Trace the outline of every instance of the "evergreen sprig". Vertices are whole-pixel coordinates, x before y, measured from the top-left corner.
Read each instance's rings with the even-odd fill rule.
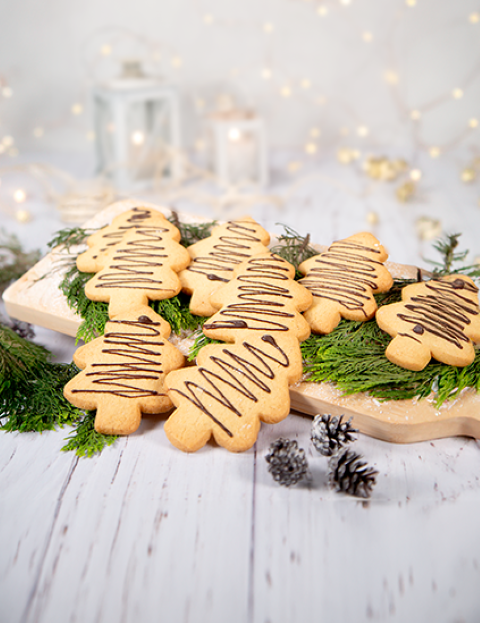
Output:
[[[167,219],[179,229],[181,236],[181,240],[180,242],[185,248],[201,240],[210,236],[211,230],[216,224],[216,221],[210,221],[202,223],[187,223],[180,221],[177,211],[172,211],[172,215]]]
[[[79,227],[74,227],[72,228],[65,228],[55,233],[52,239],[47,244],[48,248],[52,249],[60,246],[70,253],[71,246],[76,246],[85,243],[87,238],[95,231],[95,229],[89,230]]]
[[[105,435],[97,432],[94,427],[95,417],[95,411],[87,411],[84,415],[75,422],[73,431],[66,439],[67,443],[62,449],[62,451],[74,451],[78,457],[91,457],[95,454],[100,453],[104,448],[113,444],[119,436],[113,435]]]
[[[80,340],[87,342],[104,333],[105,324],[108,320],[108,303],[91,301],[85,294],[85,285],[95,274],[87,273],[78,270],[77,266],[74,263],[67,271],[59,286],[66,297],[68,306],[75,311],[83,320],[77,332],[77,342]]]
[[[79,372],[73,364],[50,363],[49,359],[50,353],[42,347],[22,338],[9,328],[0,323],[0,419],[4,430],[25,432],[51,430],[58,426],[72,423],[81,416],[81,411],[69,403],[63,396],[63,386]]]
[[[202,326],[206,319],[205,317],[198,316],[191,313],[189,307],[190,297],[182,292],[172,298],[159,301],[155,301],[151,303],[152,308],[170,324],[173,333],[177,335],[181,335],[183,331],[195,331]]]
[[[477,264],[471,265],[465,265],[464,262],[468,255],[469,250],[456,252],[459,244],[460,233],[454,234],[447,234],[444,238],[440,239],[433,244],[433,247],[439,252],[443,260],[439,262],[427,259],[426,261],[435,267],[434,272],[435,277],[451,274],[462,274],[467,275],[474,279],[480,277],[480,268]]]
[[[224,342],[211,338],[207,337],[202,331],[197,331],[194,335],[194,342],[190,349],[188,357],[188,361],[190,362],[194,361],[197,357],[200,350],[205,346],[212,344],[223,344]],[[205,317],[203,321],[207,320]]]
[[[16,235],[12,234],[8,234],[2,229],[0,229],[0,296],[9,284],[20,277],[32,267],[40,258],[40,251],[37,250],[26,253]]]
[[[284,233],[278,236],[279,244],[269,249],[274,253],[278,255],[287,261],[295,267],[296,271],[295,279],[299,279],[304,276],[298,271],[298,267],[302,262],[319,253],[315,248],[310,245],[310,234],[302,236],[292,228],[284,224],[276,223],[284,228]]]

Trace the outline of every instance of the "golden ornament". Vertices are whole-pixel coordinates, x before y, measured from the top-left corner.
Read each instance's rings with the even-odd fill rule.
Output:
[[[462,182],[466,183],[470,183],[473,182],[476,178],[476,172],[472,167],[468,167],[463,170],[461,174],[461,178]]]
[[[437,219],[433,219],[429,217],[424,216],[418,218],[415,224],[418,237],[422,240],[426,241],[430,241],[440,236],[442,232],[442,227],[441,222]]]
[[[356,150],[349,148],[339,148],[337,152],[337,159],[340,163],[345,164],[350,164],[359,158],[360,153]]]
[[[409,201],[414,197],[416,190],[416,184],[412,181],[407,181],[402,184],[396,189],[396,194],[397,198],[400,202],[405,203]]]

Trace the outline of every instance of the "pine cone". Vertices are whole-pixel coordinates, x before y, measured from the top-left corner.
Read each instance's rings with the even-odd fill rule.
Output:
[[[305,451],[298,447],[297,441],[280,438],[270,445],[269,450],[265,457],[268,464],[268,469],[275,481],[279,482],[279,484],[288,487],[302,480],[307,473],[308,469],[308,464],[305,455]]]
[[[21,337],[25,339],[31,339],[35,337],[35,333],[33,328],[31,324],[22,321],[12,320],[10,324],[11,329],[17,333]]]
[[[366,462],[362,461],[363,457],[359,454],[351,450],[347,449],[337,455],[333,456],[329,462],[329,476],[330,486],[335,487],[336,491],[340,491],[350,495],[365,498],[369,498],[376,481],[375,479],[378,471],[368,466]]]
[[[343,423],[343,416],[338,417],[325,414],[320,414],[314,417],[311,432],[311,440],[317,451],[324,456],[331,456],[339,451],[346,444],[356,440],[353,434],[359,431],[351,426],[351,418],[347,421]]]

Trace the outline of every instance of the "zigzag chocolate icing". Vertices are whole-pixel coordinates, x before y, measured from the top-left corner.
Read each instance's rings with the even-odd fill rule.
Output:
[[[233,451],[245,450],[254,443],[261,421],[273,423],[281,420],[289,414],[289,384],[299,379],[302,373],[302,361],[299,342],[309,336],[310,330],[300,312],[310,306],[312,298],[308,291],[292,279],[295,272],[293,267],[281,258],[269,254],[250,258],[238,268],[235,279],[218,290],[211,299],[214,305],[221,308],[203,328],[206,336],[233,343],[225,345],[210,345],[201,350],[197,359],[197,368],[181,370],[170,374],[165,382],[170,396],[178,408],[164,426],[171,443],[184,450],[193,451],[204,445],[212,434],[218,443]]]

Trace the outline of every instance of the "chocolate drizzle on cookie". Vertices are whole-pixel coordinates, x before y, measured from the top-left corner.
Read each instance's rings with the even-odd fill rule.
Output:
[[[138,398],[165,395],[154,389],[163,373],[162,364],[162,347],[165,343],[160,332],[161,323],[153,322],[150,318],[141,316],[138,321],[116,320],[110,320],[107,326],[115,325],[119,327],[114,332],[110,330],[104,334],[102,353],[111,357],[113,361],[106,363],[91,363],[91,371],[85,373],[85,377],[98,388],[92,389],[71,389],[72,393],[79,394],[109,394],[126,398]],[[140,386],[137,381],[149,381],[150,387]]]
[[[162,280],[153,277],[155,268],[163,267],[168,256],[163,241],[163,234],[168,233],[169,229],[157,228],[137,230],[137,238],[129,241],[117,249],[109,265],[97,274],[95,288],[127,288],[153,290],[161,289]]]
[[[367,316],[364,308],[365,302],[372,299],[372,291],[378,290],[377,271],[379,266],[383,266],[382,262],[369,256],[369,254],[379,255],[380,251],[376,248],[363,245],[347,239],[335,242],[330,246],[329,250],[315,258],[315,266],[309,270],[307,276],[299,281],[312,292],[313,296],[331,300],[339,303],[348,310],[360,310]]]
[[[430,290],[429,294],[413,296],[406,301],[403,306],[407,313],[397,313],[398,318],[413,325],[412,331],[418,335],[428,333],[440,338],[462,350],[464,343],[469,343],[470,339],[464,333],[464,328],[472,322],[470,317],[479,315],[479,307],[477,302],[468,297],[468,293],[477,293],[478,289],[473,283],[457,278],[453,281],[440,279],[425,282],[426,289]]]
[[[240,300],[225,306],[215,315],[222,318],[206,324],[203,327],[208,330],[231,328],[239,328],[260,331],[289,331],[288,319],[295,319],[295,314],[285,311],[287,301],[291,301],[292,297],[288,287],[289,275],[289,269],[284,260],[274,255],[265,257],[252,258],[244,273],[238,277],[238,296]],[[284,286],[273,282],[286,282]]]
[[[130,214],[125,225],[123,225],[113,231],[107,232],[102,235],[102,238],[106,243],[104,247],[100,248],[98,252],[101,253],[108,251],[109,247],[117,245],[120,242],[127,232],[133,228],[142,228],[147,224],[149,219],[161,217],[164,216],[160,213],[145,207],[135,207],[128,213]]]
[[[218,237],[218,242],[213,246],[213,250],[209,252],[204,256],[195,257],[190,265],[186,270],[191,272],[203,274],[207,279],[211,280],[228,282],[232,276],[224,275],[220,275],[217,273],[233,273],[234,268],[239,264],[252,256],[252,247],[261,243],[261,239],[258,235],[257,230],[258,226],[253,222],[249,221],[231,221],[226,224],[227,233]]]
[[[220,427],[230,438],[235,434],[214,414],[213,401],[240,418],[246,414],[235,403],[235,399],[243,397],[253,403],[259,402],[256,394],[258,390],[267,394],[272,394],[271,383],[265,382],[262,377],[268,381],[273,381],[275,377],[274,369],[269,361],[286,368],[290,365],[289,357],[272,336],[264,335],[261,339],[265,345],[263,348],[248,341],[243,341],[240,348],[219,347],[217,355],[211,355],[208,359],[208,367],[202,366],[197,369],[203,380],[201,385],[195,381],[187,380],[183,383],[184,390],[172,388],[173,391],[181,395],[194,405]],[[235,392],[230,400],[225,392],[229,388]],[[250,360],[253,355],[254,361]]]
[[[219,300],[225,299],[225,304],[203,327],[205,334],[230,343],[226,345],[217,344],[206,347],[197,358],[198,368],[176,371],[172,381],[167,380],[169,392],[178,408],[165,425],[165,430],[171,441],[183,449],[198,448],[196,434],[203,444],[210,433],[222,435],[217,441],[232,450],[245,449],[254,443],[260,419],[273,423],[284,418],[288,412],[288,382],[300,378],[302,368],[299,340],[308,337],[309,327],[301,314],[311,303],[311,295],[301,286],[293,280],[294,268],[283,259],[270,253],[251,257],[240,269],[233,281],[218,292]],[[179,441],[178,435],[189,438],[188,442]],[[192,417],[192,432],[186,423]],[[175,421],[180,420],[179,432]],[[198,422],[198,431],[194,422]]]

